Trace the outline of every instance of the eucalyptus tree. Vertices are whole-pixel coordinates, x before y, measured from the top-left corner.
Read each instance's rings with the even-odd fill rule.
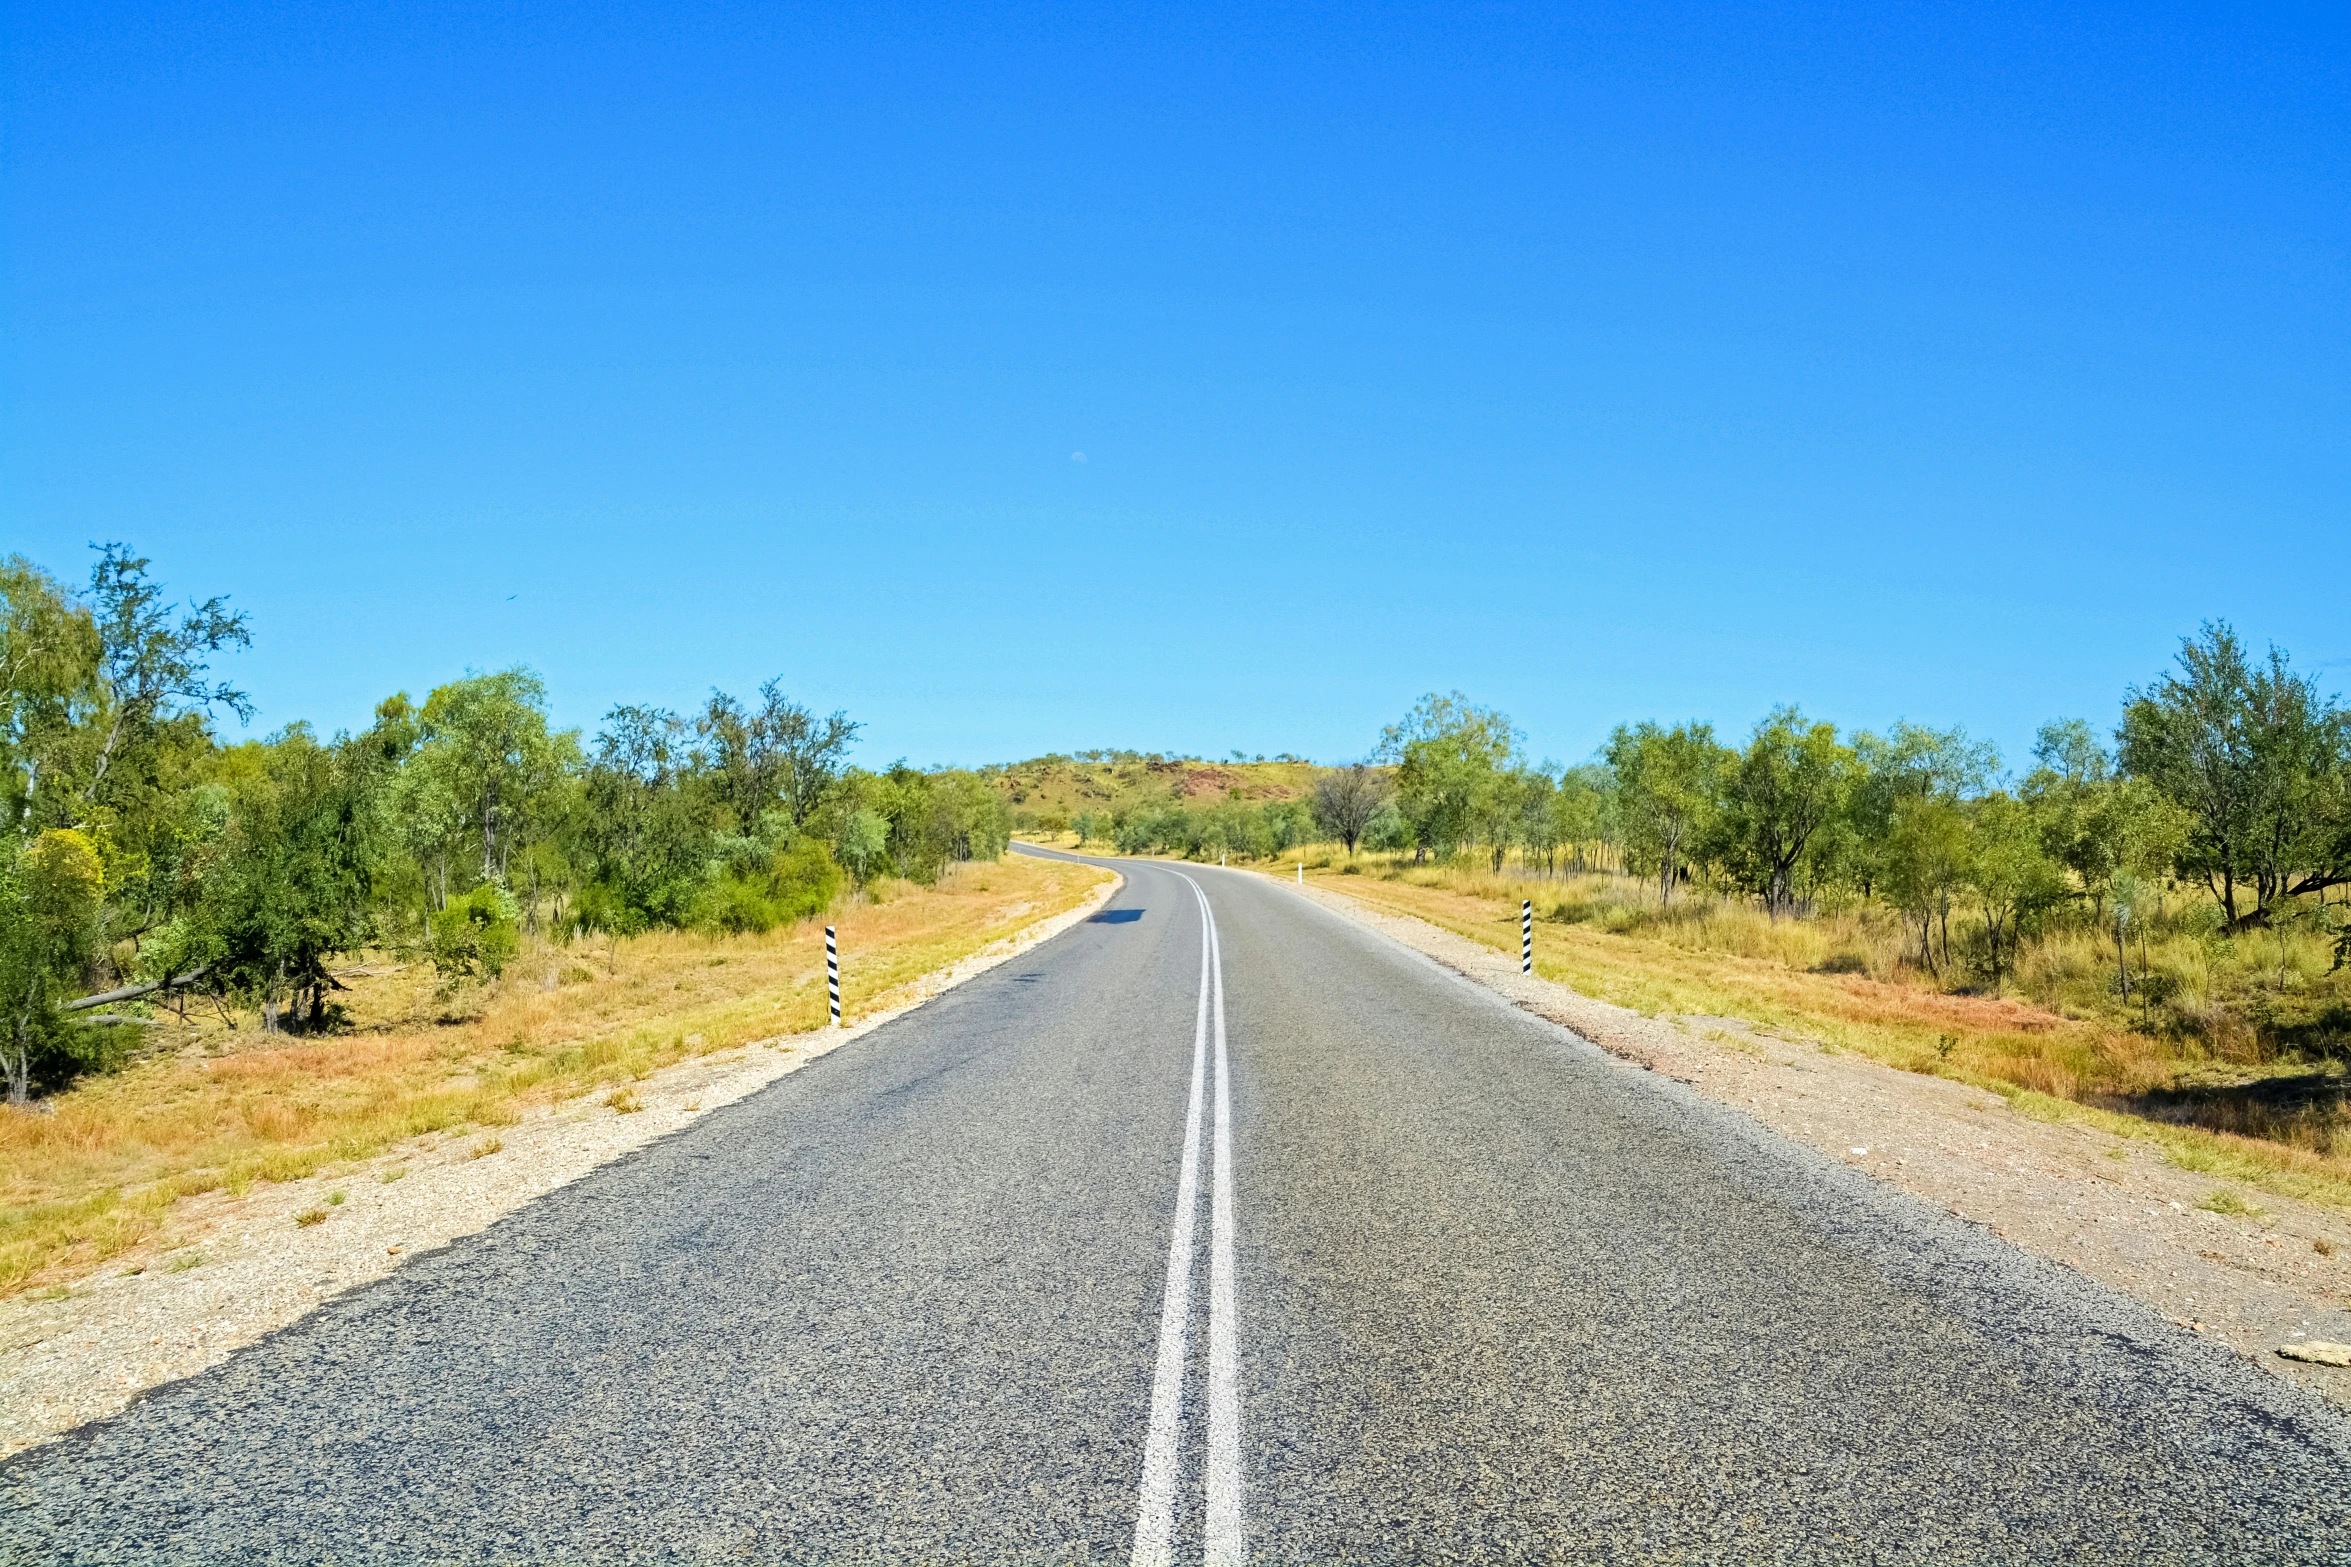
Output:
[[[2022,784],[2021,797],[2035,815],[2045,853],[2074,877],[2080,896],[2089,903],[2093,923],[2103,923],[2118,884],[2127,880],[2137,887],[2166,870],[2177,858],[2193,825],[2190,816],[2145,778],[2117,774],[2111,757],[2086,722],[2060,719],[2041,726],[2034,749],[2038,765]],[[2117,917],[2127,919],[2133,897],[2116,902]]]
[[[0,789],[0,813],[20,837],[32,830],[44,786],[64,764],[67,741],[98,704],[101,643],[93,617],[60,583],[22,557],[0,558],[0,748],[7,768]]]
[[[1559,770],[1554,763],[1546,762],[1539,767],[1524,769],[1516,837],[1521,847],[1522,861],[1530,867],[1539,860],[1546,875],[1554,871],[1558,847],[1562,839],[1558,804]]]
[[[1966,885],[1971,844],[1970,819],[1960,801],[1944,793],[1902,796],[1893,802],[1891,822],[1883,843],[1880,891],[1908,921],[1915,921],[1919,936],[1918,962],[1930,972],[1939,972],[1950,964],[1950,910],[1954,899]],[[1934,938],[1939,920],[1942,952],[1938,963]]]
[[[762,684],[756,706],[748,706],[725,692],[713,691],[696,726],[707,745],[718,797],[732,811],[740,831],[752,831],[765,811],[781,806],[796,827],[803,827],[837,776],[860,727],[840,711],[821,718],[784,695],[780,676]]]
[[[545,684],[534,671],[520,667],[467,677],[432,690],[418,717],[418,745],[406,764],[428,780],[455,832],[479,852],[480,880],[505,884],[512,855],[535,828],[534,810],[577,755],[576,738],[549,729]]]
[[[2114,759],[2089,722],[2075,717],[2045,722],[2036,733],[2033,753],[2040,770],[2067,787],[2091,786],[2105,781],[2114,772]]]
[[[1533,784],[1542,776],[1523,764],[1496,767],[1470,795],[1470,833],[1487,849],[1490,870],[1499,875],[1510,848],[1525,843],[1526,814],[1537,797]]]
[[[2064,893],[2058,868],[2046,855],[2026,804],[1999,790],[1971,802],[1966,880],[1982,918],[1990,976],[1995,988],[2011,966],[2025,926]]]
[[[201,786],[214,745],[210,720],[221,710],[245,720],[254,710],[242,690],[210,673],[211,657],[249,645],[248,623],[219,596],[175,606],[149,572],[149,562],[118,543],[100,547],[85,593],[74,595],[20,559],[0,568],[0,663],[5,666],[5,742],[9,760],[6,805],[21,838],[48,828],[70,828],[87,836],[105,865],[102,955],[124,940],[134,946],[173,913],[172,886],[153,873],[178,861],[172,845],[186,791]]]
[[[1667,903],[1690,852],[1704,841],[1719,816],[1724,780],[1733,756],[1715,741],[1712,725],[1696,721],[1665,729],[1652,721],[1619,727],[1612,733],[1604,754],[1614,780],[1620,825],[1629,859],[1657,874],[1662,903]]]
[[[1773,918],[1797,909],[1797,876],[1818,834],[1845,809],[1862,770],[1853,749],[1838,740],[1833,725],[1807,720],[1795,707],[1781,707],[1758,723],[1743,751],[1725,773],[1723,805],[1713,834],[1714,854],[1733,881],[1761,897]]]
[[[330,1022],[328,991],[340,988],[330,972],[330,960],[365,946],[375,933],[376,889],[388,851],[386,763],[367,737],[323,743],[299,723],[264,742],[247,743],[224,754],[220,771],[228,799],[228,822],[197,914],[193,942],[171,960],[204,964],[208,983],[249,1000],[260,1009],[265,1031],[316,1032]]]
[[[804,827],[846,765],[847,754],[862,726],[838,710],[821,718],[800,704],[782,698],[774,680],[762,686],[762,704],[780,770],[781,801],[796,827]]]
[[[2295,673],[2282,649],[2254,662],[2234,630],[2224,622],[2206,624],[2198,636],[2183,639],[2174,670],[2129,691],[2119,735],[2121,764],[2189,812],[2193,822],[2178,858],[2181,871],[2208,885],[2232,929],[2265,922],[2280,899],[2351,881],[2351,803],[2344,780],[2351,763],[2351,717],[2309,677]],[[2253,909],[2240,908],[2241,892],[2253,893]]]
[[[0,1075],[4,1075],[10,1104],[25,1106],[34,1080],[62,1046],[70,1052],[72,1025],[59,1018],[58,1002],[75,993],[86,978],[100,942],[104,876],[97,847],[87,835],[69,828],[52,828],[0,850],[0,1027]]]
[[[1520,736],[1508,718],[1497,710],[1477,706],[1459,692],[1425,695],[1401,721],[1384,729],[1378,755],[1394,763],[1399,807],[1413,829],[1419,853],[1447,854],[1472,834],[1480,803],[1516,756]]]
[[[1932,800],[1957,803],[1978,796],[1991,786],[2002,765],[1997,748],[1988,741],[1971,741],[1963,728],[1935,729],[1898,720],[1884,736],[1865,731],[1854,736],[1853,749],[1859,766],[1847,812],[1850,832],[1841,837],[1847,871],[1866,896],[1881,891],[1898,815],[1905,802]]]
[[[1559,775],[1549,801],[1556,841],[1573,849],[1573,868],[1579,872],[1591,868],[1585,851],[1590,844],[1613,844],[1621,837],[1619,788],[1613,770],[1604,760],[1569,768]]]
[[[610,709],[596,738],[595,755],[588,767],[580,816],[581,857],[590,869],[590,884],[580,892],[576,918],[585,927],[629,935],[655,925],[682,925],[688,922],[708,871],[718,812],[703,774],[703,757],[693,748],[693,725],[659,707],[625,704]]]
[[[250,629],[244,613],[229,610],[225,595],[190,602],[176,619],[161,587],[148,576],[149,561],[118,542],[102,546],[91,576],[90,605],[101,648],[95,745],[81,786],[84,799],[95,806],[109,793],[108,783],[118,764],[142,759],[155,743],[159,729],[176,719],[199,718],[221,707],[248,721],[255,709],[239,688],[210,674],[209,656],[250,646]]]

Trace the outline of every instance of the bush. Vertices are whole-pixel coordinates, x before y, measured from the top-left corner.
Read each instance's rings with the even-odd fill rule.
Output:
[[[1412,846],[1413,836],[1411,826],[1391,802],[1383,802],[1366,827],[1362,842],[1364,847],[1375,852],[1400,852]]]
[[[462,897],[450,900],[431,920],[432,954],[436,970],[446,979],[453,980],[483,974],[495,978],[518,951],[520,934],[519,906],[511,892],[499,884],[486,882]]]
[[[766,932],[778,926],[817,915],[829,908],[841,889],[842,873],[823,843],[812,837],[802,837],[784,849],[768,851],[750,864],[738,859],[724,865],[705,887],[693,922],[702,928],[737,934]]]
[[[888,864],[890,821],[878,812],[863,808],[850,812],[843,829],[841,843],[841,857],[856,881],[861,887]]]

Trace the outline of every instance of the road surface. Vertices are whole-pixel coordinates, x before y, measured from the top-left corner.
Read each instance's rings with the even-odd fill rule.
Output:
[[[1132,861],[1126,887],[1097,918],[911,1014],[106,1421],[0,1466],[0,1560],[31,1562],[2070,1562],[2351,1560],[2351,1427],[2323,1403],[2113,1296],[1640,1072],[1260,877]]]

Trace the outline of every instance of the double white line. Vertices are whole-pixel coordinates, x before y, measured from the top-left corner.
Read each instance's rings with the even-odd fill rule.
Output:
[[[1213,1016],[1214,1068],[1205,1482],[1204,1557],[1209,1567],[1238,1567],[1244,1560],[1239,1424],[1231,1121],[1221,953],[1211,907],[1197,882],[1185,875],[1196,897],[1202,921],[1202,959],[1194,1053],[1181,1168],[1172,1230],[1132,1561],[1133,1567],[1169,1567],[1173,1560],[1177,1492],[1180,1483],[1184,1385],[1190,1338],[1190,1292],[1198,1195],[1203,1103]]]

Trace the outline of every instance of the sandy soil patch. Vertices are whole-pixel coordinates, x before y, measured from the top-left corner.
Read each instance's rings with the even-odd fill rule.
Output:
[[[174,1211],[169,1249],[133,1248],[71,1286],[0,1301],[0,1456],[21,1450],[92,1419],[116,1413],[147,1389],[201,1372],[343,1291],[388,1275],[413,1256],[480,1230],[508,1212],[761,1087],[1075,925],[1097,911],[1123,882],[1115,878],[1098,885],[1081,904],[904,987],[893,1005],[844,1029],[785,1036],[677,1064],[633,1085],[548,1108],[510,1127],[418,1139],[381,1156],[313,1178],[188,1199]]]
[[[2214,1337],[2274,1372],[2351,1406],[2351,1369],[2288,1359],[2279,1350],[2311,1340],[2351,1343],[2351,1216],[2173,1166],[2150,1145],[2080,1125],[2038,1121],[2012,1111],[2001,1098],[1948,1080],[1903,1071],[1800,1037],[1778,1035],[1732,1017],[1649,1017],[1519,971],[1518,960],[1422,921],[1374,910],[1336,891],[1277,878],[1299,893],[1588,1038],[1633,1068],[1665,1073],[1787,1135],[2144,1302],[2184,1330]]]

